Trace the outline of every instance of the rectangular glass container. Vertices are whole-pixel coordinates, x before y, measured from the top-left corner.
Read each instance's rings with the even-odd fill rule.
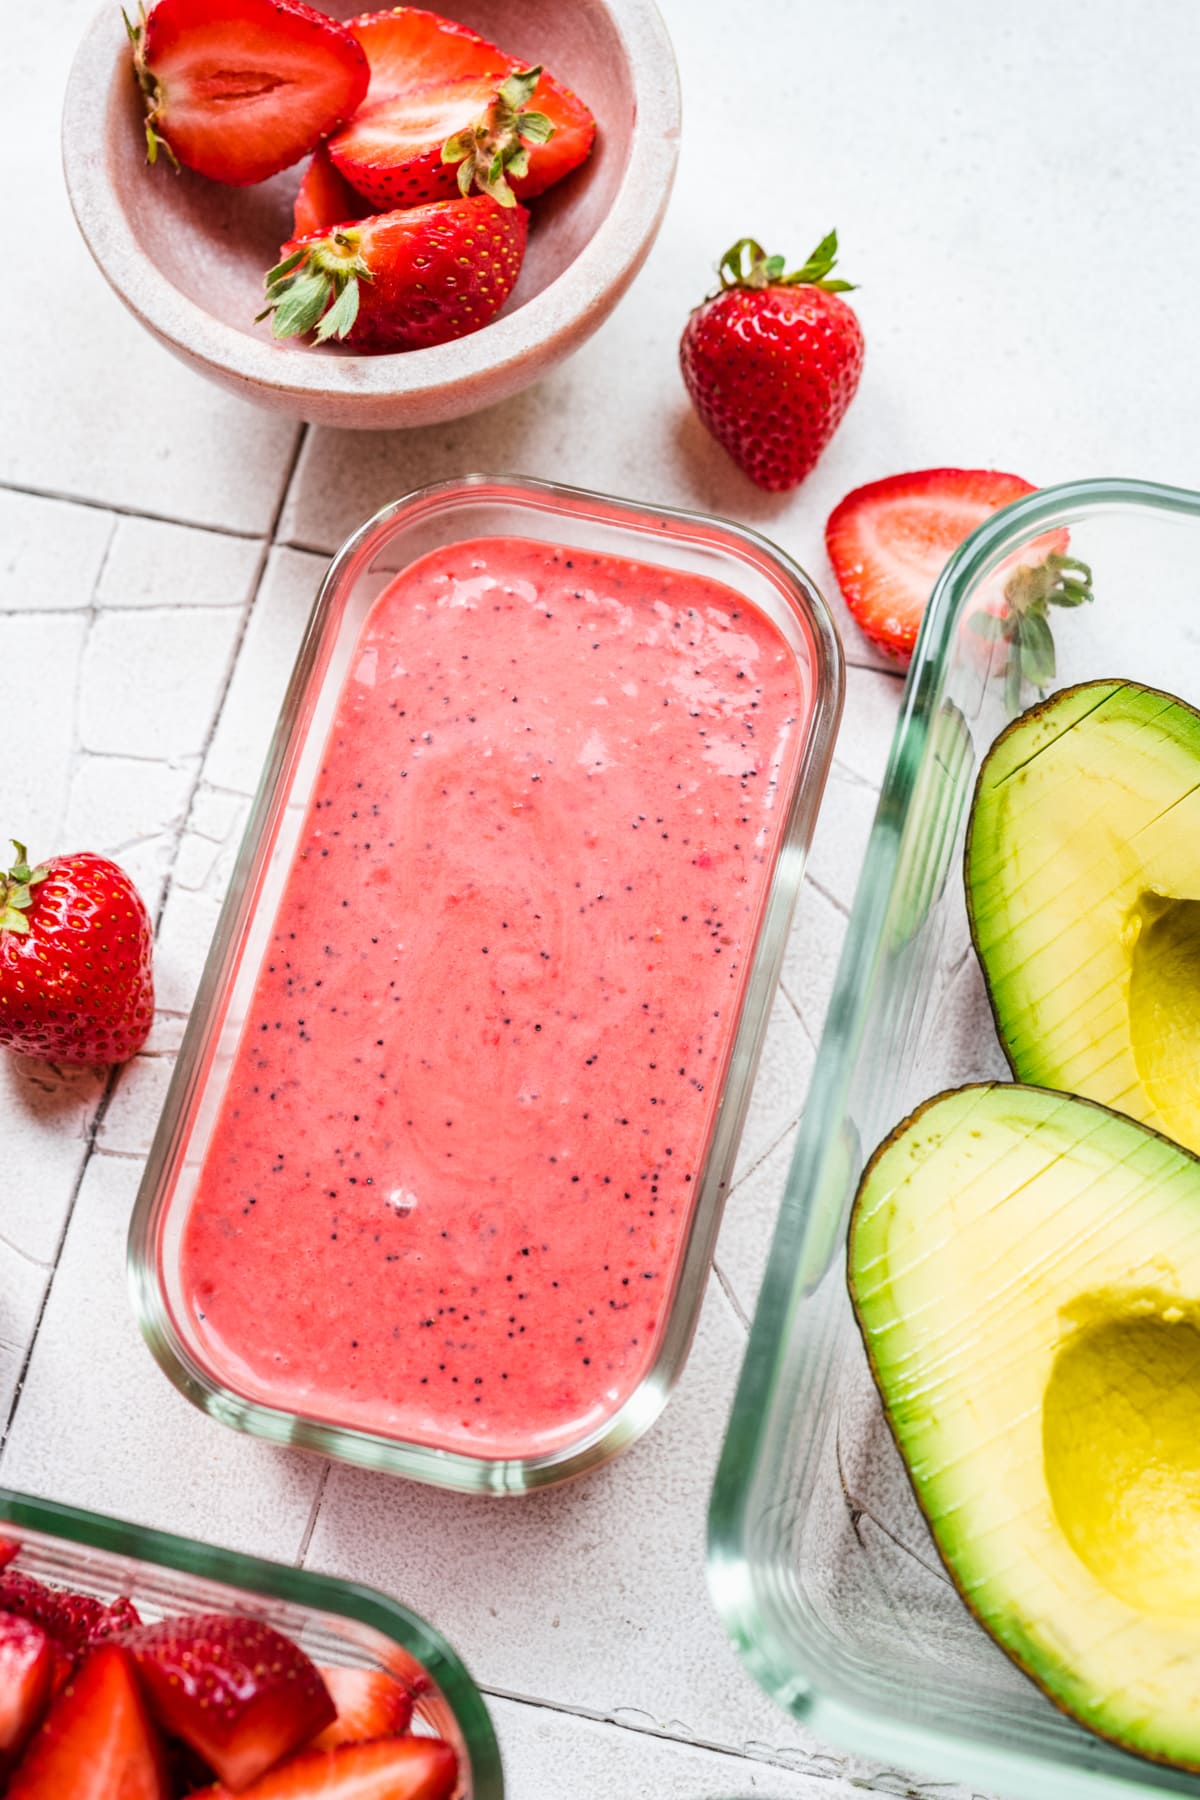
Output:
[[[21,1543],[16,1569],[44,1581],[109,1602],[121,1595],[131,1597],[146,1624],[165,1616],[212,1611],[245,1614],[262,1619],[292,1638],[317,1664],[386,1670],[414,1691],[413,1731],[444,1738],[457,1751],[461,1776],[454,1800],[503,1800],[504,1786],[498,1745],[483,1698],[454,1650],[426,1621],[377,1590],[291,1566],[270,1562],[37,1498],[0,1486],[0,1533]]]
[[[1200,495],[1135,481],[1087,481],[1041,491],[1001,511],[958,550],[939,580],[918,640],[710,1506],[709,1576],[717,1607],[750,1668],[774,1697],[819,1734],[903,1768],[1025,1800],[1106,1800],[1159,1792],[1200,1797],[1200,1778],[1148,1763],[1106,1744],[1057,1711],[975,1623],[942,1568],[879,1405],[845,1287],[845,1233],[850,1206],[866,1157],[917,1104],[945,1088],[980,1079],[1008,1079],[969,935],[961,869],[965,823],[981,759],[1010,716],[1000,644],[990,644],[969,622],[1007,578],[997,570],[1046,535],[1067,527],[1071,554],[1092,566],[1095,603],[1049,614],[1057,649],[1056,685],[1123,676],[1200,703]]]
[[[338,553],[322,586],[294,672],[142,1183],[130,1231],[131,1282],[140,1323],[154,1354],[182,1392],[223,1422],[266,1437],[464,1491],[515,1492],[554,1482],[604,1461],[643,1431],[661,1410],[690,1346],[806,854],[832,750],[842,699],[841,651],[820,597],[804,573],[758,535],[723,522],[523,480],[472,477],[424,489],[377,514]],[[410,1441],[331,1417],[309,1416],[235,1389],[210,1366],[193,1330],[180,1279],[181,1235],[213,1122],[271,932],[352,652],[370,606],[393,577],[432,550],[489,536],[531,539],[707,577],[733,589],[772,621],[794,656],[804,707],[791,787],[776,799],[774,869],[767,855],[735,1028],[730,1037],[704,1155],[674,1271],[673,1285],[648,1371],[616,1411],[573,1441],[524,1457],[487,1457]]]

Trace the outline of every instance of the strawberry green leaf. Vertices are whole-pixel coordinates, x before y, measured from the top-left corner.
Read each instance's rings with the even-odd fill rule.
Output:
[[[1018,622],[1017,639],[1022,674],[1036,687],[1045,688],[1054,680],[1056,672],[1055,650],[1052,633],[1044,615],[1039,612],[1026,613]]]
[[[315,333],[317,341],[324,342],[335,335],[340,341],[348,335],[357,317],[359,308],[359,282],[354,278],[348,282],[317,324]]]
[[[457,183],[462,194],[468,197],[476,186],[506,208],[516,205],[516,198],[506,180],[508,172],[518,179],[529,172],[528,144],[539,145],[547,142],[555,130],[552,121],[543,113],[523,110],[541,78],[541,66],[513,73],[500,85],[487,111],[466,130],[450,136],[441,147],[441,162],[458,165]]]
[[[837,233],[830,231],[800,269],[785,275],[786,259],[777,255],[767,256],[758,242],[749,238],[741,238],[727,251],[718,264],[721,286],[718,292],[731,288],[761,289],[771,285],[799,286],[810,285],[832,293],[852,291],[855,284],[829,278],[837,260]]]
[[[268,272],[264,279],[268,289],[287,275],[303,261],[307,253],[306,249],[301,247],[284,259]]]
[[[293,278],[289,287],[276,303],[272,325],[273,334],[276,338],[305,334],[317,324],[329,300],[331,290],[329,280],[320,271],[302,271]]]

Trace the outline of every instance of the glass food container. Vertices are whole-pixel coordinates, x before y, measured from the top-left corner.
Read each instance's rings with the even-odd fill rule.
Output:
[[[227,1611],[260,1617],[293,1639],[319,1664],[387,1670],[411,1688],[416,1698],[412,1731],[445,1738],[458,1753],[461,1778],[454,1800],[502,1800],[504,1786],[499,1752],[491,1720],[479,1690],[449,1644],[421,1618],[377,1590],[291,1566],[270,1562],[26,1495],[0,1486],[0,1533],[21,1543],[16,1569],[44,1581],[108,1601],[125,1594],[133,1600],[144,1621],[185,1613]]]
[[[356,533],[334,559],[319,596],[301,649],[153,1146],[131,1226],[130,1269],[136,1308],[148,1344],[172,1380],[191,1400],[225,1423],[273,1439],[459,1490],[501,1493],[534,1489],[599,1464],[643,1432],[662,1409],[690,1346],[780,965],[786,934],[828,767],[842,701],[841,650],[819,594],[802,571],[758,535],[719,521],[519,479],[472,477],[428,487],[383,510]],[[706,1144],[679,1210],[681,1224],[673,1262],[663,1266],[665,1294],[637,1382],[604,1417],[594,1417],[569,1440],[520,1454],[482,1453],[434,1442],[338,1416],[338,1407],[276,1402],[265,1382],[242,1381],[232,1358],[217,1370],[196,1317],[205,1318],[203,1296],[191,1304],[180,1277],[186,1221],[242,1033],[250,1047],[257,1043],[247,1023],[258,977],[268,965],[272,930],[294,864],[299,888],[299,845],[314,788],[343,694],[365,679],[358,637],[374,601],[396,576],[433,551],[489,538],[514,538],[564,548],[563,555],[591,555],[641,564],[648,580],[667,570],[680,586],[678,602],[661,602],[665,619],[685,618],[683,577],[701,577],[733,591],[733,605],[751,602],[776,628],[775,657],[797,697],[786,720],[787,756],[759,771],[790,770],[761,816],[745,931],[736,948],[714,952],[738,960],[737,982],[723,1015],[721,1049],[706,1085]],[[487,1229],[487,1172],[479,1176],[480,1219],[469,1226],[481,1240]],[[686,608],[687,630],[707,631],[710,617],[702,608]],[[690,719],[705,720],[711,700],[697,694],[686,699]],[[374,688],[376,666],[411,673],[386,651],[370,667],[368,685]],[[532,704],[539,664],[531,657],[520,685]],[[455,583],[448,598],[428,605],[427,614],[464,603]],[[557,848],[549,854],[551,895],[572,885],[554,872]],[[688,666],[700,653],[677,664],[685,687],[704,672]],[[402,1187],[388,1194],[402,1213],[417,1201]],[[398,1148],[383,1187],[403,1179]],[[595,579],[605,608],[620,589]],[[596,869],[620,853],[602,841]],[[732,705],[742,706],[756,678],[751,674]],[[322,1305],[320,1280],[310,1284],[311,1305]],[[597,941],[609,955],[603,926],[597,926]],[[588,706],[608,706],[589,691]],[[533,605],[533,583],[520,598]],[[569,1287],[571,1270],[562,1267],[563,1287]],[[627,682],[621,693],[636,693],[637,682]],[[588,723],[613,716],[589,712]],[[474,1213],[475,1193],[461,1215]],[[573,728],[583,720],[581,697]],[[471,891],[487,886],[490,870]],[[473,576],[463,590],[476,595]],[[706,744],[705,759],[721,747]],[[666,846],[657,862],[668,867]]]
[[[1114,1749],[1058,1712],[973,1620],[941,1567],[879,1405],[846,1291],[844,1231],[865,1158],[914,1106],[950,1085],[1011,1076],[999,1048],[968,931],[961,867],[965,823],[980,761],[1011,714],[1003,648],[970,623],[1006,581],[999,567],[1067,527],[1071,553],[1092,567],[1095,604],[1050,612],[1058,663],[1050,686],[1124,676],[1200,704],[1200,495],[1137,481],[1088,481],[1041,491],[1006,508],[973,534],[941,575],[916,648],[711,1502],[709,1579],[719,1611],[749,1666],[769,1693],[819,1734],[892,1764],[1022,1800],[1103,1800],[1159,1792],[1200,1796],[1200,1779]]]

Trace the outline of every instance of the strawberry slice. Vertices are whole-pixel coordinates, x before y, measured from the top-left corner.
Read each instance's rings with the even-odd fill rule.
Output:
[[[138,26],[125,20],[133,48],[135,72],[145,100],[148,159],[154,163],[161,147],[171,159],[215,180],[237,185],[258,182],[297,161],[327,135],[352,117],[367,91],[369,71],[363,48],[346,28],[298,0],[161,0]]]
[[[128,1632],[122,1642],[133,1656],[154,1717],[165,1730],[183,1739],[212,1767],[222,1782],[236,1791],[245,1788],[290,1751],[307,1742],[334,1719],[337,1711],[315,1665],[298,1646],[265,1622],[226,1613],[178,1616]]]
[[[266,306],[260,318],[273,314],[272,329],[277,338],[314,332],[319,343],[333,336],[362,351],[412,350],[454,340],[485,325],[507,298],[518,275],[525,248],[528,215],[522,207],[504,208],[488,197],[477,195],[375,216],[323,236],[312,235],[283,247],[283,260],[266,276]]]
[[[872,642],[906,665],[910,659],[927,601],[949,556],[975,528],[998,509],[1036,489],[1021,477],[993,471],[933,469],[885,478],[854,490],[833,510],[826,527],[826,545],[836,578],[855,621]]]
[[[345,1745],[329,1751],[304,1751],[240,1791],[241,1800],[450,1800],[458,1781],[457,1755],[444,1740],[422,1737],[408,1737],[363,1744]],[[193,1800],[230,1800],[230,1789],[218,1786],[202,1790]]]
[[[11,1569],[0,1572],[0,1611],[24,1617],[44,1627],[69,1663],[78,1662],[86,1649],[129,1627],[140,1624],[140,1617],[127,1596],[108,1604],[92,1596],[50,1586],[29,1575]]]
[[[457,185],[465,195],[475,186],[507,205],[513,195],[523,200],[535,196],[587,158],[595,138],[595,122],[588,108],[568,89],[539,67],[525,70],[521,61],[463,28],[422,9],[400,7],[391,13],[366,15],[349,23],[371,63],[371,79],[366,102],[353,121],[330,141],[330,156],[345,178],[377,207],[387,210],[448,197]]]
[[[326,146],[322,144],[315,151],[302,177],[294,205],[294,239],[325,232],[335,225],[354,222],[365,216],[369,210],[367,203],[345,180],[331,163]]]
[[[382,1670],[321,1667],[321,1674],[337,1710],[336,1720],[311,1741],[310,1749],[330,1750],[342,1744],[360,1743],[403,1734],[410,1727],[413,1711],[413,1699],[409,1690],[393,1676]]]
[[[18,1751],[39,1721],[49,1701],[56,1658],[53,1642],[44,1628],[29,1619],[10,1614],[0,1614],[0,1767],[6,1757]]]
[[[128,1654],[117,1645],[104,1645],[92,1653],[52,1708],[10,1780],[7,1800],[169,1800],[162,1748],[147,1713]]]

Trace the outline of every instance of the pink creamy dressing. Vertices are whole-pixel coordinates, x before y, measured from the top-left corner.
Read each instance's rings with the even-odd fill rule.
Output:
[[[695,575],[518,539],[484,539],[437,550],[398,576],[374,605],[355,650],[183,1238],[182,1289],[212,1371],[236,1392],[314,1417],[484,1457],[528,1457],[566,1445],[601,1424],[633,1393],[655,1360],[808,717],[805,678],[776,627],[731,589]]]

